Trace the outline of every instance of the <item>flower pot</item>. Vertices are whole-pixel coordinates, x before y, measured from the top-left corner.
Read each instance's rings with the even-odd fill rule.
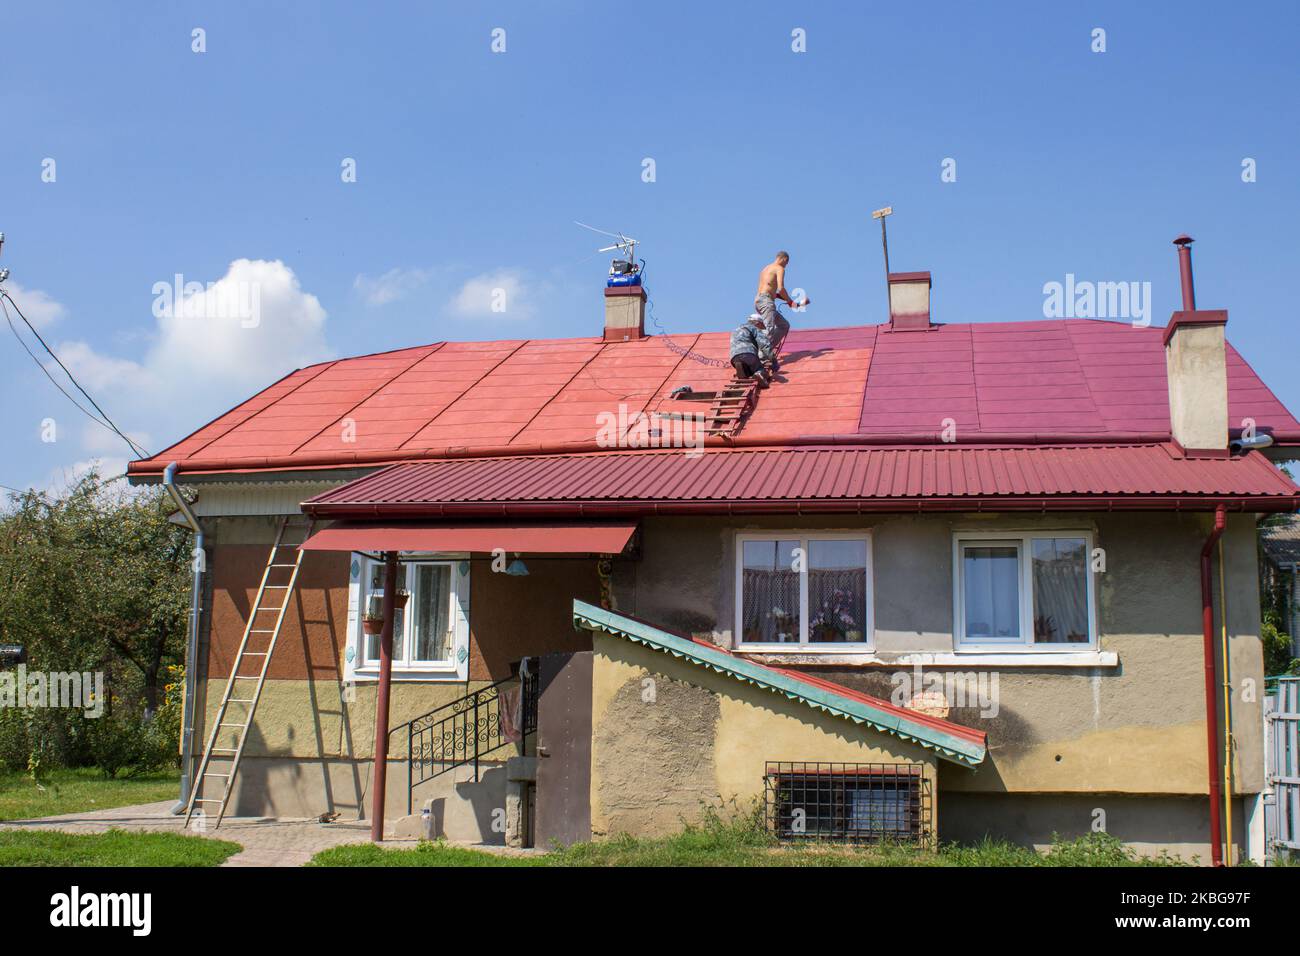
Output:
[[[376,618],[363,618],[362,624],[364,633],[368,635],[380,635],[383,629],[383,620]]]
[[[394,596],[394,609],[401,609],[405,607],[409,597],[409,592],[403,591],[398,591]]]

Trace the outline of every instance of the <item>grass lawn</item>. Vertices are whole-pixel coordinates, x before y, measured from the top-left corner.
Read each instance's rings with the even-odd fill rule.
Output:
[[[101,834],[76,834],[54,831],[0,830],[0,867],[72,867],[95,866],[172,867],[215,867],[241,849],[240,844],[180,834],[131,832],[115,829]]]
[[[40,787],[23,773],[0,773],[0,821],[20,820],[92,810],[99,810],[176,798],[179,791],[179,772],[168,772],[129,779],[107,780],[95,768],[56,769]]]
[[[605,842],[579,844],[531,856],[510,856],[438,843],[423,843],[414,849],[386,850],[371,844],[344,845],[318,853],[308,866],[571,866],[594,867],[842,866],[859,867],[900,866],[1128,866],[1177,865],[1168,857],[1138,858],[1115,838],[1098,833],[1071,841],[1059,841],[1045,854],[1003,843],[988,842],[970,847],[950,846],[933,852],[903,846],[859,849],[823,846],[793,847],[776,845],[766,834],[744,822],[711,822],[670,837],[655,839],[616,838]]]

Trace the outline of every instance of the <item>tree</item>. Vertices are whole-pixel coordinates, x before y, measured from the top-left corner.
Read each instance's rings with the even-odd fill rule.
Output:
[[[185,625],[189,599],[190,547],[188,531],[170,521],[169,500],[161,490],[132,492],[92,471],[59,495],[31,492],[11,498],[11,508],[0,520],[0,641],[25,644],[31,669],[47,671],[102,670],[112,697],[141,703],[148,714],[160,703],[167,665],[183,663]]]

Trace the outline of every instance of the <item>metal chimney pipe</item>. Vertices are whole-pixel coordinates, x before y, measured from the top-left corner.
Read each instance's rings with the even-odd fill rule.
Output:
[[[1194,240],[1184,233],[1172,241],[1178,248],[1182,298],[1184,311],[1196,311],[1191,255],[1191,245]]]

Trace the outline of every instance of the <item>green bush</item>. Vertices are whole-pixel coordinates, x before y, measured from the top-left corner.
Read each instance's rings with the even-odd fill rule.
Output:
[[[15,772],[26,772],[31,748],[26,715],[23,711],[11,708],[0,708],[0,770]]]
[[[1291,657],[1291,637],[1279,629],[1278,624],[1273,615],[1267,613],[1261,625],[1261,637],[1264,648],[1265,672],[1268,676],[1288,674],[1300,674],[1300,660]]]
[[[157,712],[149,716],[140,709],[121,706],[116,700],[113,711],[96,718],[82,717],[84,735],[89,751],[90,760],[107,778],[132,777],[178,766],[178,745],[183,699],[183,678],[175,679],[167,685],[162,703]]]

